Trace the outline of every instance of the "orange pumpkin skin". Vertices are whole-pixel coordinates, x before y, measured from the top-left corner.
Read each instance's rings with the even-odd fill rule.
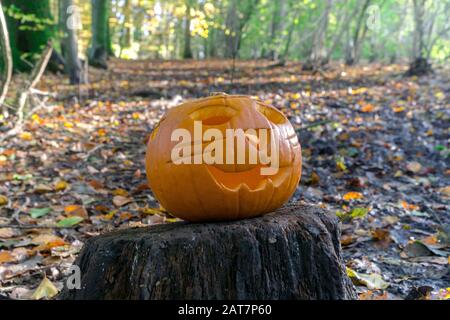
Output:
[[[213,221],[242,219],[261,215],[273,211],[286,203],[295,191],[301,176],[301,147],[294,129],[286,117],[277,109],[245,96],[220,95],[197,100],[183,104],[169,110],[163,117],[150,135],[146,156],[146,170],[149,186],[160,203],[170,213],[179,218],[190,221]],[[277,132],[279,143],[279,171],[273,175],[260,175],[261,163],[253,164],[214,164],[173,164],[171,157],[172,150],[180,141],[171,141],[172,132],[179,128],[187,129],[194,138],[194,121],[203,121],[203,131],[209,128],[215,128],[221,131],[226,141],[225,129],[267,129],[271,132]],[[209,144],[203,141],[203,146]],[[224,155],[227,151],[224,146]]]

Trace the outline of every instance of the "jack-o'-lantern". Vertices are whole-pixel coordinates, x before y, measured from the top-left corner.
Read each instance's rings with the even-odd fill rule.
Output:
[[[149,137],[146,158],[146,172],[150,188],[163,207],[174,216],[190,221],[205,221],[232,220],[252,217],[273,211],[288,201],[296,189],[301,175],[301,147],[294,129],[286,117],[278,109],[246,96],[237,96],[221,94],[189,102],[170,109],[162,118]]]

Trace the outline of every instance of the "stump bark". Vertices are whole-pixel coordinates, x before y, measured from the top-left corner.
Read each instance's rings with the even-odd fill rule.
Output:
[[[230,222],[210,223],[192,223],[182,222],[135,229],[121,230],[89,239],[75,263],[81,269],[81,289],[66,289],[61,293],[60,299],[352,299],[357,297],[346,272],[341,255],[340,242],[340,233],[336,217],[317,207],[292,204],[262,217]]]

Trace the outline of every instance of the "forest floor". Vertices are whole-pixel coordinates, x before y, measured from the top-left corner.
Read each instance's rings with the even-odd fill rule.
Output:
[[[449,165],[450,71],[440,66],[433,75],[420,78],[404,77],[405,65],[373,65],[350,67],[335,65],[317,74],[302,71],[300,62],[280,67],[271,66],[271,61],[238,61],[232,73],[232,61],[126,61],[112,60],[108,71],[91,70],[89,85],[70,87],[62,76],[46,74],[38,88],[58,95],[47,100],[44,107],[31,116],[21,134],[0,143],[0,295],[23,299],[53,296],[64,285],[71,264],[87,238],[119,228],[139,227],[176,221],[162,210],[146,185],[144,162],[145,143],[152,128],[165,111],[183,101],[219,92],[253,95],[285,112],[297,130],[303,149],[303,176],[293,200],[319,205],[336,213],[342,221],[342,245],[348,272],[357,287],[361,299],[448,299],[450,295],[450,229],[449,224],[450,170]],[[0,119],[0,134],[11,126],[7,119]]]

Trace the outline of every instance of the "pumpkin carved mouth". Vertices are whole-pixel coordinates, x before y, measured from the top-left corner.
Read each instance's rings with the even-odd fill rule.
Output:
[[[281,167],[276,175],[268,176],[260,176],[261,165],[258,165],[249,170],[236,172],[228,172],[214,166],[207,166],[207,170],[216,183],[226,189],[233,191],[238,191],[240,188],[245,187],[254,192],[264,190],[269,186],[278,187],[289,177],[292,172],[292,167]]]

